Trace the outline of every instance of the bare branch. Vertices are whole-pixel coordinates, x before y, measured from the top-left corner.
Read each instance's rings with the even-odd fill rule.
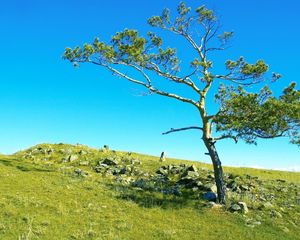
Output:
[[[230,135],[223,135],[219,137],[213,138],[212,139],[213,143],[214,142],[221,140],[228,139],[232,139],[236,142],[234,143],[238,143],[238,136],[234,136],[229,134]]]
[[[199,130],[203,131],[203,128],[202,127],[192,126],[190,127],[181,128],[177,129],[172,128],[168,131],[161,134],[164,135],[166,135],[172,133],[182,131],[190,130],[194,129],[195,130]]]
[[[194,71],[190,74],[184,77],[178,77],[173,75],[169,73],[164,72],[160,69],[158,65],[152,62],[150,63],[152,66],[151,70],[154,70],[155,73],[160,76],[163,77],[167,78],[177,83],[182,83],[189,86],[190,87],[196,92],[199,94],[201,93],[200,89],[196,86],[196,84],[192,81],[190,77],[194,75],[196,72],[196,70]]]
[[[134,67],[137,71],[141,70],[144,77],[146,78],[147,82],[147,83],[144,82],[133,78],[125,74],[114,68],[109,65],[98,62],[93,61],[89,60],[89,62],[94,64],[99,65],[106,68],[117,75],[126,79],[129,81],[145,87],[150,90],[150,91],[159,95],[165,96],[171,98],[176,99],[183,102],[192,104],[194,106],[197,108],[199,107],[199,104],[195,101],[191,99],[183,97],[180,96],[176,94],[163,91],[158,89],[153,86],[152,85],[150,78],[139,68],[138,67]],[[118,65],[120,63],[114,63],[114,64]]]
[[[248,86],[260,83],[260,81],[254,81],[254,78],[253,76],[245,77],[234,77],[232,73],[230,73],[226,75],[216,75],[212,77],[215,78],[230,81],[236,84],[242,85],[244,86]],[[251,78],[253,81],[250,82],[246,80],[250,80]]]

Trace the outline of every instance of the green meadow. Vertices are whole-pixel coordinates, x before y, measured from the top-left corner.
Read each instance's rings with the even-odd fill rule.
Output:
[[[176,159],[168,159],[161,163],[158,157],[132,153],[114,151],[107,148],[95,149],[82,145],[54,144],[41,144],[9,156],[0,155],[0,239],[125,239],[209,239],[260,239],[267,240],[300,239],[300,173],[243,168],[225,167],[226,183],[230,186],[229,181],[236,183],[234,188],[228,187],[228,198],[226,206],[221,206],[203,198],[206,184],[212,177],[211,165]],[[248,211],[235,210],[231,207],[238,202],[244,202],[248,206]],[[192,167],[195,177],[189,177],[190,171],[184,175],[179,172]],[[187,184],[194,184],[196,180],[198,185],[194,188]],[[173,191],[176,186],[177,192]]]

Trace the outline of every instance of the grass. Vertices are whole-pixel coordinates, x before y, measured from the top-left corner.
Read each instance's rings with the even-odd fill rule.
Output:
[[[265,220],[259,225],[254,228],[247,226],[244,216],[219,209],[207,208],[203,200],[191,197],[166,196],[158,192],[146,191],[116,182],[112,176],[103,176],[91,170],[92,165],[100,159],[110,155],[123,156],[128,153],[123,152],[101,151],[84,146],[58,145],[43,144],[37,147],[45,148],[51,146],[55,151],[48,160],[44,160],[45,153],[37,153],[34,159],[23,157],[32,149],[19,152],[11,156],[0,155],[0,239],[115,239],[213,239],[261,239],[265,240],[300,239],[299,233],[300,229],[299,208],[282,218]],[[237,175],[247,174],[260,177],[265,182],[277,179],[281,179],[291,183],[300,184],[300,174],[276,171],[229,167],[224,170]],[[87,155],[81,158],[92,160],[90,166],[79,166],[89,173],[88,177],[81,177],[74,174],[73,169],[78,167],[79,160],[68,164],[61,163],[61,156],[59,152],[62,149],[70,149],[74,152],[82,150],[86,151]],[[132,157],[140,160],[142,170],[152,173],[161,165],[185,163],[191,163],[183,160],[169,159],[161,164],[156,157],[132,153]],[[260,217],[260,211],[251,210],[247,219]],[[193,162],[198,167],[211,169],[211,165]],[[289,219],[294,219],[293,223],[289,223]],[[288,197],[282,194],[281,198]]]

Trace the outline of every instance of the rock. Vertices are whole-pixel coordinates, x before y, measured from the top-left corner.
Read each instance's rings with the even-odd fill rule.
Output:
[[[165,168],[164,167],[160,167],[156,172],[157,174],[164,175],[168,175],[168,170]]]
[[[187,171],[196,172],[198,171],[197,167],[194,165],[193,165],[189,167],[188,166]]]
[[[244,191],[248,191],[249,189],[250,188],[246,185],[242,185],[241,184],[240,189]]]
[[[116,160],[107,158],[105,159],[100,163],[105,164],[111,166],[117,165],[118,163]]]
[[[81,155],[86,155],[88,153],[86,151],[82,150],[81,149],[78,153]]]
[[[78,158],[78,156],[73,154],[71,155],[69,155],[68,160],[70,162],[76,161]]]
[[[217,188],[216,184],[214,184],[208,183],[210,184],[205,184],[202,188],[203,190],[212,192],[217,193]]]
[[[204,193],[203,197],[205,200],[212,201],[216,201],[217,197],[217,196],[214,192],[210,191],[205,193]]]
[[[216,202],[209,201],[211,202],[208,202],[207,206],[210,208],[215,209],[219,209],[223,207],[223,205],[215,203]]]
[[[261,222],[259,221],[252,221],[254,222],[249,222],[245,225],[248,227],[254,228],[256,226],[261,225]]]
[[[126,167],[122,167],[120,170],[119,174],[125,174],[126,172]]]
[[[234,212],[241,211],[242,209],[240,205],[238,204],[232,204],[229,209]]]
[[[271,217],[282,218],[282,214],[279,212],[275,210],[272,210],[270,213]]]
[[[213,176],[215,175],[211,173],[207,175],[207,178],[212,179],[216,178]]]
[[[78,163],[80,164],[78,165],[83,166],[88,166],[89,165],[89,161],[82,161]]]
[[[245,202],[238,202],[237,204],[240,206],[241,210],[241,212],[245,214],[249,212],[247,205]]]
[[[195,183],[197,186],[198,187],[202,188],[203,187],[203,183],[202,182],[198,180],[198,181],[195,182]]]
[[[265,202],[267,203],[263,203],[262,207],[263,205],[263,208],[267,209],[271,209],[275,207],[269,202]]]
[[[84,170],[82,170],[78,168],[79,169],[75,169],[74,171],[78,176],[87,177],[88,173],[83,171]]]
[[[141,165],[141,162],[139,160],[135,159],[134,159],[130,161],[130,164],[133,165]]]
[[[51,148],[47,149],[46,148],[46,152],[49,156],[50,155],[55,151]]]
[[[142,188],[142,189],[146,187],[147,186],[147,182],[142,178],[140,179],[139,179],[132,183],[132,186],[140,188]]]
[[[185,172],[182,176],[182,177],[195,179],[199,177],[199,173],[194,171],[189,171]]]

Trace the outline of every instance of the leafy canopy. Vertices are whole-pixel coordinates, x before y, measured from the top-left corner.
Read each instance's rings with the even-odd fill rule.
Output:
[[[300,145],[299,129],[300,125],[300,92],[296,88],[296,84],[292,83],[285,89],[280,97],[275,97],[268,86],[263,87],[258,93],[247,92],[247,87],[265,82],[267,78],[269,67],[263,60],[259,60],[252,64],[245,61],[244,57],[234,60],[227,60],[224,64],[226,71],[218,74],[214,72],[211,52],[225,51],[228,43],[233,36],[233,32],[221,32],[219,22],[214,12],[202,5],[193,11],[182,2],[178,5],[176,17],[172,17],[170,9],[164,9],[161,15],[151,17],[147,23],[152,27],[162,29],[184,39],[191,49],[193,49],[196,56],[190,60],[190,67],[185,70],[192,73],[182,76],[181,61],[177,55],[176,48],[164,47],[164,40],[155,32],[149,31],[145,37],[141,36],[136,30],[126,29],[115,34],[108,43],[103,42],[97,37],[92,44],[86,44],[82,47],[66,48],[64,58],[77,65],[84,62],[91,63],[106,68],[114,74],[147,88],[150,92],[191,104],[200,111],[203,125],[203,132],[206,138],[216,141],[232,137],[235,141],[242,139],[249,143],[256,143],[257,138],[289,137],[292,143]],[[161,89],[155,86],[152,80],[153,73],[162,80],[167,80],[187,86],[197,95],[195,99],[186,98],[181,96]],[[206,97],[213,84],[219,86],[219,90],[214,97],[220,108],[216,114],[208,115],[207,110]],[[140,78],[137,79],[122,70],[124,66],[140,74]],[[273,72],[271,82],[278,80],[282,76]],[[222,134],[213,138],[212,129],[215,125],[215,133]]]

